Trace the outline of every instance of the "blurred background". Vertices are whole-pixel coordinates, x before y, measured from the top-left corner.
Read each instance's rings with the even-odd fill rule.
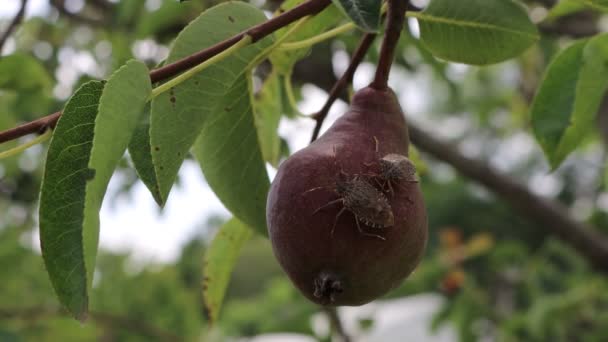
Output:
[[[304,299],[293,287],[276,263],[268,241],[258,236],[246,245],[234,271],[220,320],[211,328],[201,300],[202,257],[217,228],[231,216],[208,188],[196,162],[188,159],[180,171],[179,183],[162,212],[138,179],[127,155],[113,178],[101,214],[101,247],[91,300],[92,313],[86,325],[72,320],[59,307],[40,256],[37,229],[37,201],[46,146],[37,146],[0,163],[0,341],[149,341],[153,340],[270,341],[340,341],[335,325],[324,311]],[[414,149],[411,153],[418,167],[429,215],[430,240],[423,262],[404,284],[382,299],[362,307],[337,309],[345,334],[358,341],[608,341],[608,280],[569,246],[515,211],[498,195],[461,175],[452,167]],[[574,218],[591,224],[608,234],[608,202],[606,160],[608,104],[600,111],[596,133],[556,171],[551,171],[530,132],[527,109],[547,63],[555,52],[574,38],[608,30],[608,18],[583,10],[542,27],[543,39],[518,59],[490,67],[478,68],[435,60],[416,40],[418,29],[415,21],[409,21],[390,81],[400,99],[409,121],[458,148],[464,156],[485,161],[503,174],[526,186],[531,193],[563,203]],[[28,0],[23,24],[2,46],[0,61],[0,131],[58,110],[75,89],[86,80],[103,78],[132,57],[154,66],[166,56],[171,39],[194,17],[221,0],[192,0],[181,3],[175,0]],[[312,54],[298,64],[293,77],[300,112],[308,114],[320,109],[333,82],[345,70],[360,33],[350,33],[314,47]],[[307,146],[315,121],[286,114],[280,126],[280,133],[291,153]],[[355,90],[370,83],[378,51],[376,47],[354,77]],[[0,33],[20,9],[21,0],[3,0],[0,6]],[[542,21],[555,0],[527,1],[533,20]],[[254,0],[249,2],[271,13],[281,1]],[[348,108],[341,101],[333,107],[324,128]],[[258,74],[260,84],[268,71],[262,67]],[[412,1],[422,7],[427,1]],[[19,142],[2,145],[3,150]],[[268,166],[271,177],[276,171]]]

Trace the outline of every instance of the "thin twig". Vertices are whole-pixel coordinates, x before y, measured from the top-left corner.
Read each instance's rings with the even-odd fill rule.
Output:
[[[300,5],[249,29],[221,42],[175,62],[151,71],[150,76],[153,83],[167,79],[191,68],[226,50],[241,40],[244,35],[252,36],[252,43],[257,41],[281,28],[286,26],[306,16],[317,14],[328,6],[332,0],[308,0]],[[12,140],[29,134],[41,132],[48,127],[54,128],[61,114],[62,113],[58,112],[53,114],[5,131],[0,132],[0,143]]]
[[[508,176],[503,174],[481,161],[466,157],[452,144],[435,139],[410,121],[409,125],[409,133],[412,143],[421,150],[450,165],[465,176],[481,184],[498,195],[503,200],[510,204],[517,212],[533,221],[539,226],[561,238],[566,244],[571,245],[596,268],[608,273],[608,238],[584,223],[575,220],[568,214],[568,209],[559,203],[541,197],[534,194],[525,186],[520,184]]]
[[[341,342],[350,342],[351,340],[349,336],[346,332],[339,316],[336,307],[324,307],[323,311],[324,310],[328,317],[333,331],[335,331],[341,340]]]
[[[93,26],[98,26],[96,27],[107,25],[106,21],[102,18],[96,18],[78,14],[79,13],[73,13],[66,9],[65,4],[65,0],[51,0],[50,3],[52,6],[64,16],[72,20],[72,21]]]
[[[372,87],[376,89],[386,89],[387,87],[390,70],[394,60],[395,52],[405,20],[405,11],[409,5],[409,0],[388,0],[388,5],[389,3],[387,18],[386,29],[374,80],[370,85]]]
[[[20,24],[23,20],[27,3],[28,0],[21,0],[21,6],[17,13],[3,34],[0,38],[0,52],[1,52],[5,43],[8,39],[8,38],[13,32]]]
[[[137,333],[141,336],[145,336],[156,341],[178,341],[182,339],[173,333],[166,331],[142,321],[131,318],[131,317],[102,312],[94,311],[89,313],[89,317],[94,321],[102,325],[106,325],[114,330],[121,328]],[[0,321],[11,320],[17,319],[27,321],[34,321],[56,316],[68,316],[67,312],[60,309],[52,307],[38,306],[39,307],[17,308],[0,308]]]
[[[0,143],[10,141],[29,134],[36,133],[40,134],[44,132],[48,128],[54,128],[62,112],[57,112],[52,114],[30,122],[21,125],[2,132],[0,132]]]
[[[313,115],[313,118],[317,121],[312,135],[311,142],[317,139],[322,125],[331,107],[337,98],[339,98],[341,94],[349,84],[351,84],[356,70],[368,51],[376,36],[375,34],[367,33],[363,37],[353,55],[350,63],[347,69],[339,80],[334,85],[330,91],[328,98],[320,111]]]

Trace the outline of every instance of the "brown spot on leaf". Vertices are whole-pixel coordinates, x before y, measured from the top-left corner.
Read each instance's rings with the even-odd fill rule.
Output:
[[[154,151],[159,151],[160,149],[159,145],[158,147],[157,145],[154,149],[156,150]]]
[[[232,16],[228,16],[228,20],[233,23],[234,23],[235,20],[234,19]]]
[[[170,102],[174,104],[176,101],[176,97],[175,96],[171,96],[170,98]]]

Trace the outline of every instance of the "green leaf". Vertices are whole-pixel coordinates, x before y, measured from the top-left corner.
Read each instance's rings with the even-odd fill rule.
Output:
[[[79,89],[68,102],[54,132],[48,153],[40,200],[40,236],[43,255],[51,281],[60,300],[77,319],[85,320],[88,304],[87,293],[91,286],[97,251],[99,231],[99,212],[109,180],[125,151],[142,110],[151,92],[148,70],[142,62],[131,61],[112,75],[106,84],[96,81],[89,82]]]
[[[559,53],[549,65],[532,105],[531,110],[532,125],[536,139],[542,147],[552,167],[556,168],[583,140],[593,129],[595,116],[608,88],[608,33],[588,40],[579,41]]]
[[[261,152],[254,120],[251,95],[251,83],[248,77],[242,75],[235,82],[226,94],[219,99],[218,105],[205,125],[202,132],[194,145],[193,152],[200,164],[206,179],[210,186],[221,201],[237,218],[264,235],[267,235],[265,215],[266,198],[269,187],[269,182]]]
[[[83,85],[69,100],[55,129],[49,148],[41,191],[39,215],[40,223],[40,235],[42,254],[52,283],[61,303],[78,319],[85,320],[88,305],[86,273],[83,248],[83,232],[85,189],[87,181],[94,176],[88,166],[93,137],[95,118],[104,83],[92,81]]]
[[[244,244],[250,239],[253,231],[236,219],[231,219],[221,227],[205,254],[204,261],[203,298],[211,322],[217,321],[225,293],[228,286],[231,274],[241,250]]]
[[[281,154],[281,142],[278,133],[278,128],[283,110],[281,83],[280,77],[277,72],[272,72],[265,81],[260,91],[256,95],[253,103],[255,123],[257,129],[260,146],[264,160],[277,167]]]
[[[19,53],[7,56],[0,57],[0,88],[4,91],[14,91],[16,96],[15,99],[15,106],[19,113],[26,115],[47,110],[51,100],[53,84],[53,80],[43,65],[35,58],[26,54]]]
[[[339,11],[335,6],[329,6],[323,11],[307,21],[306,23],[290,36],[285,42],[295,42],[305,40],[316,36],[335,26],[340,22],[341,18]],[[290,74],[293,67],[296,62],[305,57],[310,53],[310,48],[304,48],[295,50],[276,50],[271,53],[269,57],[274,69],[283,75]],[[281,6],[279,12],[288,10],[305,1],[303,0],[286,0]],[[290,28],[290,26],[278,30],[275,34],[276,38],[282,37]]]
[[[599,10],[603,11],[608,12],[608,0],[575,0],[589,7]]]
[[[332,0],[335,5],[339,8],[358,26],[362,29],[369,32],[376,32],[379,30],[380,22],[380,16],[382,1],[376,0]]]
[[[559,18],[565,16],[578,12],[586,8],[586,6],[579,1],[581,0],[560,0],[556,5],[552,7],[548,14],[545,20],[554,20]]]
[[[539,39],[539,35],[535,25],[531,22],[525,9],[520,5],[512,0],[432,0],[428,7],[422,12],[408,12],[409,16],[417,18],[420,27],[422,43],[436,56],[451,61],[475,65],[484,65],[496,63],[518,56]]]
[[[158,182],[152,159],[149,130],[150,130],[150,111],[148,110],[144,112],[140,121],[134,132],[128,147],[128,150],[137,173],[141,180],[151,193],[157,204],[162,205],[162,199],[158,187]]]
[[[158,179],[158,187],[160,191],[160,197],[164,203],[176,178],[179,169],[187,153],[201,131],[205,122],[210,115],[216,112],[217,104],[223,97],[251,60],[265,47],[270,43],[270,39],[264,39],[253,45],[242,49],[222,61],[215,64],[169,91],[160,95],[153,101],[152,106],[150,135],[152,151],[152,158]],[[178,36],[167,59],[168,64],[228,38],[252,26],[263,22],[266,18],[263,12],[253,6],[240,2],[229,2],[214,7],[206,11],[188,25]]]

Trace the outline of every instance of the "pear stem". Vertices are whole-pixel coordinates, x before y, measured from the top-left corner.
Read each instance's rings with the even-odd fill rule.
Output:
[[[350,63],[347,69],[339,80],[334,85],[330,91],[328,98],[320,111],[311,116],[317,121],[312,135],[311,142],[317,139],[322,125],[331,107],[335,101],[341,94],[348,85],[352,83],[355,72],[362,61],[374,40],[377,35],[370,33],[366,33],[361,40],[353,55]]]
[[[388,80],[392,63],[393,63],[395,52],[405,20],[405,12],[408,7],[409,0],[388,0],[389,7],[387,17],[386,29],[374,81],[370,85],[370,87],[380,90],[388,89]]]

